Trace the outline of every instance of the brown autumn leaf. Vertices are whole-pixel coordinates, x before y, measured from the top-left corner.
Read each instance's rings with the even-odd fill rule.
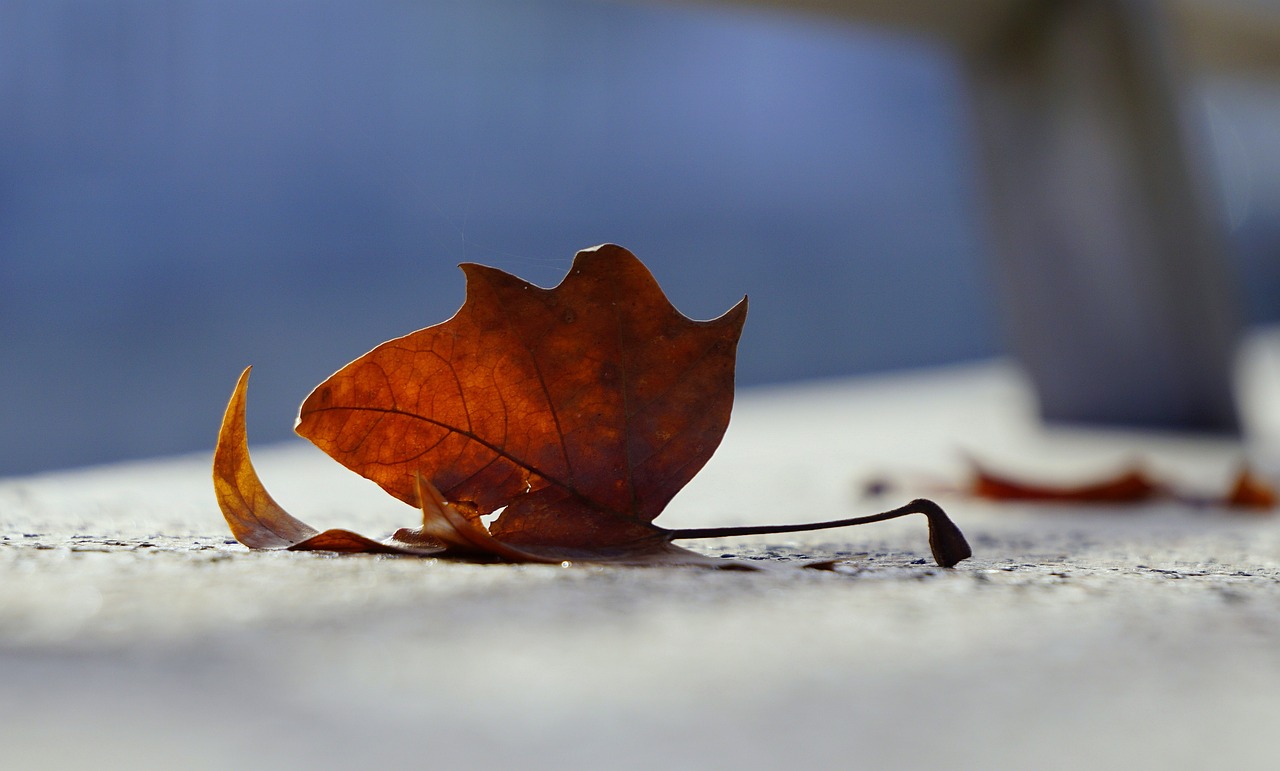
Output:
[[[656,535],[649,523],[710,458],[728,425],[732,404],[736,347],[746,315],[745,299],[718,320],[690,321],[672,307],[646,268],[629,252],[613,245],[579,253],[562,285],[545,290],[494,268],[466,264],[467,301],[451,320],[380,345],[325,380],[302,404],[296,430],[331,456],[407,503],[416,504],[415,475],[420,469],[449,500],[482,516],[507,507],[490,529],[493,536],[512,544],[570,547],[628,542]]]
[[[674,545],[672,540],[815,529],[922,513],[928,517],[935,559],[948,567],[970,555],[967,542],[936,504],[922,500],[883,514],[811,525],[671,530],[651,524],[671,499],[706,463],[724,435],[732,405],[736,347],[746,315],[746,299],[713,321],[692,321],[674,309],[642,262],[622,247],[606,245],[578,253],[564,282],[545,290],[494,268],[467,264],[467,298],[453,319],[377,346],[327,379],[302,404],[296,430],[340,462],[423,512],[423,526],[378,542],[342,530],[318,533],[286,513],[268,497],[249,462],[243,427],[246,370],[228,408],[215,457],[215,485],[220,505],[238,540],[254,548],[362,550],[521,561],[589,561],[725,564]],[[481,517],[502,511],[488,526]]]
[[[1212,507],[1268,513],[1276,509],[1280,499],[1273,485],[1258,475],[1247,464],[1241,467],[1228,490],[1222,495],[1190,492],[1175,483],[1153,477],[1138,462],[1121,467],[1112,473],[1095,479],[1074,484],[1058,484],[1013,477],[969,458],[970,474],[968,480],[960,484],[934,481],[925,485],[910,485],[919,489],[930,489],[937,493],[955,493],[997,502],[1014,501],[1045,503],[1061,503],[1119,505],[1134,505],[1159,501],[1168,501],[1198,507]],[[862,488],[864,496],[880,496],[904,486],[884,476],[876,476],[863,483]]]
[[[1134,504],[1163,500],[1201,506],[1218,506],[1237,509],[1270,510],[1276,506],[1277,498],[1274,488],[1246,466],[1241,468],[1228,491],[1220,496],[1197,495],[1180,490],[1177,486],[1154,480],[1139,464],[1123,468],[1110,476],[1072,486],[1058,486],[1013,479],[993,472],[974,462],[970,490],[973,496],[990,500],[1114,504]]]
[[[1136,466],[1124,469],[1109,477],[1071,486],[1059,486],[1025,481],[998,474],[975,463],[971,483],[971,494],[977,497],[995,500],[1011,500],[1059,502],[1133,503],[1152,500],[1164,494],[1164,488],[1152,480],[1142,468]]]

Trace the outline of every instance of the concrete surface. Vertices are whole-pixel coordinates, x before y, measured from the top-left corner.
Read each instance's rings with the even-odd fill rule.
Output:
[[[473,565],[407,558],[250,552],[231,541],[213,500],[206,455],[0,481],[0,764],[7,768],[339,768],[385,764],[430,768],[956,768],[1182,768],[1268,766],[1276,755],[1271,736],[1280,721],[1280,519],[1158,504],[1133,510],[990,505],[951,495],[938,498],[970,537],[977,556],[950,571],[929,564],[922,518],[822,533],[706,542],[696,548],[784,562],[802,557],[849,557],[837,572]],[[1275,355],[1251,358],[1245,414],[1253,430],[1247,444],[1150,435],[1037,431],[1022,380],[1003,365],[746,392],[719,454],[660,519],[670,526],[811,520],[878,511],[907,500],[913,489],[870,502],[857,496],[860,481],[886,471],[909,479],[960,476],[964,450],[1020,471],[1064,478],[1089,474],[1140,453],[1155,472],[1205,491],[1221,487],[1244,454],[1274,479],[1280,447],[1264,394],[1280,381]],[[255,451],[259,472],[279,502],[315,527],[350,526],[376,536],[413,521],[413,513],[302,442]],[[258,419],[249,390],[250,442]]]

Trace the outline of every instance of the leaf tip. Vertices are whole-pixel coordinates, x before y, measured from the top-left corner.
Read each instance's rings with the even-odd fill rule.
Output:
[[[247,383],[252,367],[247,367],[240,375],[225,412],[214,453],[212,473],[216,501],[233,535],[239,542],[251,548],[278,548],[287,546],[314,535],[317,531],[289,515],[272,499],[259,478],[249,456],[245,423],[245,408]]]
[[[727,323],[736,327],[739,335],[745,322],[748,310],[749,300],[748,296],[744,295],[741,300],[715,320],[716,322]]]
[[[594,246],[585,248],[578,251],[576,256],[580,256],[599,253],[622,253],[634,257],[634,254],[624,247],[614,243],[606,242]]]

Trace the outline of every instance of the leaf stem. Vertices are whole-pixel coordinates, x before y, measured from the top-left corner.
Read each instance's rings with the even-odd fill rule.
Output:
[[[929,523],[929,540],[934,559],[940,566],[951,567],[972,555],[971,549],[963,535],[938,504],[930,500],[921,498],[895,509],[877,514],[844,519],[794,525],[738,526],[728,527],[679,529],[670,531],[670,539],[689,539],[712,538],[810,531],[873,523],[918,513],[926,516]]]

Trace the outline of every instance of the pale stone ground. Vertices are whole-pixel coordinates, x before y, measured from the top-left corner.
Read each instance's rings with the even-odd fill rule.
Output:
[[[849,556],[840,572],[471,565],[405,558],[250,552],[231,542],[213,501],[206,456],[0,481],[0,761],[4,768],[336,768],[385,763],[436,768],[717,768],[732,767],[1183,768],[1273,766],[1280,719],[1280,519],[1159,505],[1132,511],[995,506],[939,496],[975,546],[976,557],[949,571],[928,563],[923,519],[844,530],[707,543],[698,548],[770,560]],[[810,520],[869,513],[906,501],[914,490],[867,502],[856,495],[859,480],[884,470],[959,476],[963,449],[1028,473],[1084,476],[1141,452],[1155,471],[1207,490],[1219,488],[1245,453],[1273,479],[1280,470],[1280,397],[1275,346],[1251,359],[1246,397],[1251,431],[1247,445],[1139,435],[1037,432],[1021,381],[999,364],[930,374],[750,392],[741,398],[721,452],[659,521],[671,526]],[[315,526],[352,526],[374,536],[413,522],[413,512],[302,443],[255,452],[261,474],[279,501]],[[250,438],[257,420],[250,388]]]

